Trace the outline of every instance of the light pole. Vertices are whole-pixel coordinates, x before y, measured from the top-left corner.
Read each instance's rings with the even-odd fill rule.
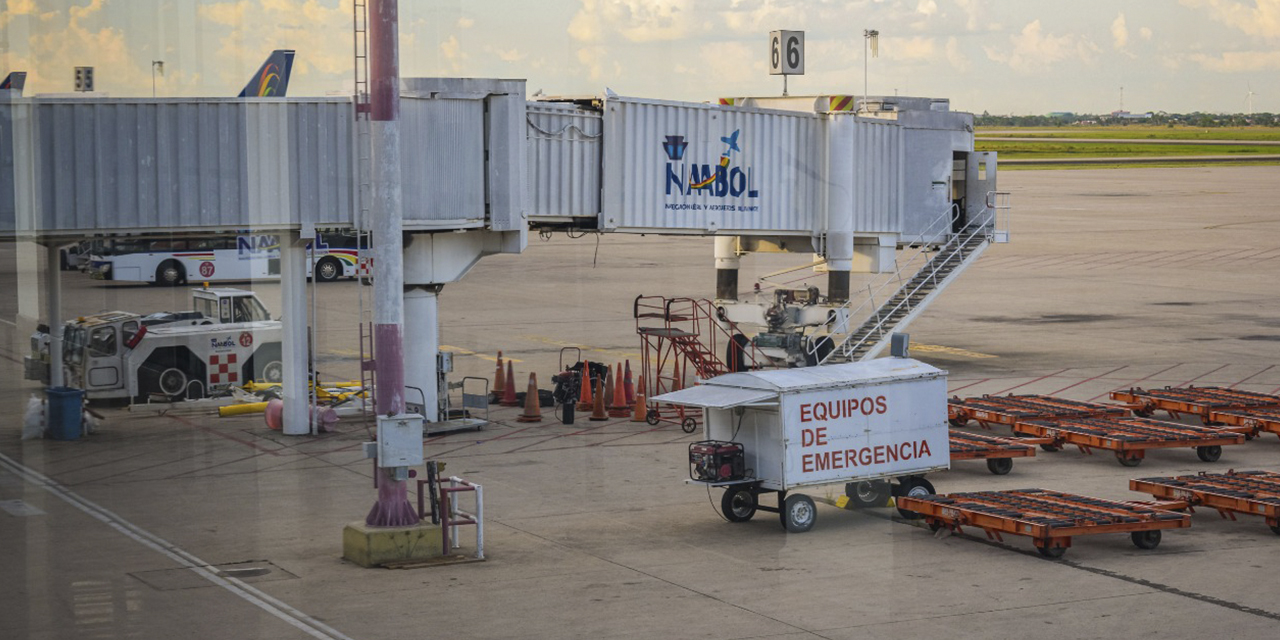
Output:
[[[866,104],[868,97],[868,90],[869,52],[875,54],[878,58],[878,38],[879,34],[878,30],[869,29],[864,31],[864,97],[862,109],[866,109]]]
[[[163,75],[164,71],[164,62],[161,60],[152,60],[152,72],[153,98],[156,97],[156,74]]]

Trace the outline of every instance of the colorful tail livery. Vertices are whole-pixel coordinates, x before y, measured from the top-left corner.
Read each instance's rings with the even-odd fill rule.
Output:
[[[16,71],[8,74],[0,85],[0,90],[15,90],[21,92],[24,88],[27,72],[20,71]]]
[[[242,98],[249,97],[285,97],[295,53],[295,50],[274,50],[238,96]]]

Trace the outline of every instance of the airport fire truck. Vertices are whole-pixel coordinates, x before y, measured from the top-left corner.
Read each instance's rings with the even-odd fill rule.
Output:
[[[282,324],[270,317],[260,300],[250,291],[232,288],[202,288],[193,290],[194,310],[182,312],[163,312],[145,315],[119,311],[105,312],[67,322],[63,328],[63,363],[65,384],[83,389],[88,400],[121,398],[146,399],[157,397],[172,400],[203,398],[218,389],[253,381],[280,382],[282,378]],[[31,339],[32,355],[25,358],[26,379],[49,382],[49,328],[41,325]]]

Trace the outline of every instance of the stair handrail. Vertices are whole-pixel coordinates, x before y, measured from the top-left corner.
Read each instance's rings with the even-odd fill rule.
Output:
[[[946,243],[940,247],[936,255],[913,275],[909,283],[928,270],[926,277],[922,279],[887,313],[877,314],[876,321],[863,337],[851,346],[847,344],[857,331],[850,332],[827,356],[838,352],[848,357],[874,336],[882,336],[885,325],[885,318],[890,317],[905,305],[910,308],[911,299],[926,283],[931,282],[936,285],[938,272],[958,250],[981,233],[989,243],[993,239],[995,211],[984,206],[980,212]],[[894,295],[908,288],[903,285]],[[939,263],[937,257],[947,256]],[[865,322],[858,327],[860,331]]]
[[[851,319],[859,317],[864,310],[870,315],[870,311],[865,308],[873,305],[874,296],[897,283],[902,283],[902,274],[910,266],[916,263],[917,259],[928,252],[945,233],[949,232],[955,215],[958,214],[958,205],[953,203],[948,206],[918,234],[909,244],[920,246],[917,250],[901,260],[895,260],[896,272],[873,290],[868,283],[868,297],[856,308],[851,308],[855,300],[851,299],[837,309],[849,309],[847,317]],[[850,321],[850,331],[846,333],[842,340],[832,348],[828,355],[840,352],[852,335],[852,324]],[[816,357],[821,340],[811,340],[805,348],[809,355]],[[898,284],[895,294],[903,288],[906,284]],[[892,295],[884,296],[885,300],[891,299]]]
[[[721,360],[717,350],[718,346],[717,335],[723,335],[726,339],[726,344],[733,340],[733,335],[742,333],[734,322],[728,319],[713,302],[706,299],[698,299],[687,297],[675,297],[667,300],[666,304],[668,323],[668,327],[674,328],[672,320],[671,306],[676,303],[689,304],[691,311],[687,321],[692,324],[692,333],[702,342],[704,332],[701,327],[704,321],[709,328],[704,334],[709,337],[710,344],[703,344],[710,349],[713,358],[728,369],[729,363]],[[741,349],[748,369],[758,369],[764,357],[752,341]]]

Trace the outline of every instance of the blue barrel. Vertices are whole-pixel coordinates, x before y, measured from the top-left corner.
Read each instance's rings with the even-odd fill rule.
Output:
[[[66,387],[51,387],[46,390],[48,403],[46,436],[51,439],[62,440],[76,440],[82,435],[82,408],[84,391]]]

